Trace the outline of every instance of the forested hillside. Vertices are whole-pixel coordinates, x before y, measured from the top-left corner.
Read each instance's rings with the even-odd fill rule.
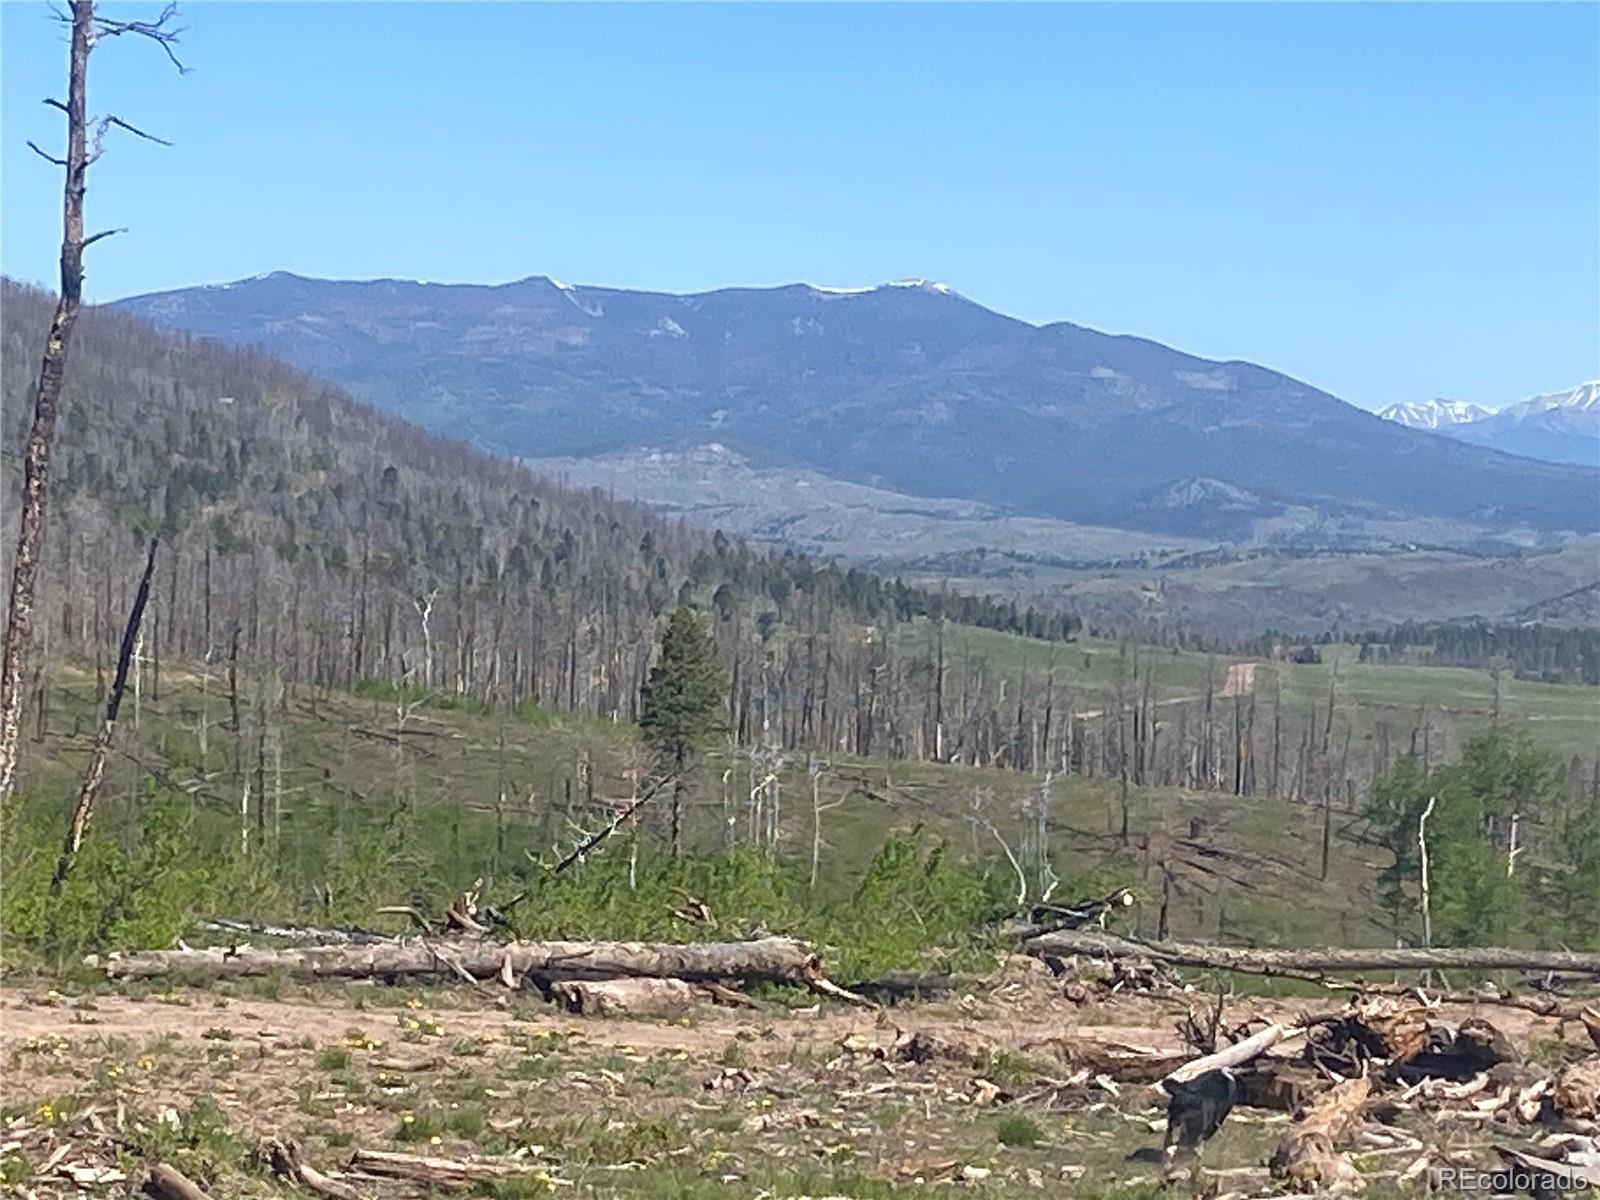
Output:
[[[940,607],[951,620],[1055,640],[1070,635],[1075,622],[977,598],[941,596],[661,520],[594,494],[562,489],[512,463],[416,429],[264,355],[154,330],[135,318],[102,309],[85,311],[68,376],[53,483],[38,665],[65,654],[109,668],[149,536],[163,539],[144,650],[158,678],[162,662],[212,663],[272,689],[344,686],[371,679],[507,704],[535,703],[600,716],[634,720],[657,620],[680,601],[710,611],[731,673],[730,725],[748,735],[766,679],[786,741],[907,754],[937,702],[895,655],[885,628]],[[6,444],[19,445],[51,300],[44,293],[8,282],[3,287]],[[18,492],[18,463],[5,459],[5,493]]]
[[[1129,778],[1130,782],[1309,796],[1340,772],[1364,781],[1446,710],[1426,711],[1440,684],[1273,666],[1259,672],[1178,649],[1175,631],[1142,631],[1168,649],[1061,644],[1076,622],[978,598],[938,594],[741,543],[542,480],[510,462],[416,429],[266,356],[152,329],[126,313],[87,310],[72,361],[56,461],[37,669],[70,659],[108,675],[148,536],[163,538],[143,653],[158,689],[164,664],[209,664],[231,692],[262,692],[268,710],[304,686],[325,689],[374,682],[494,704],[531,704],[631,722],[663,614],[683,600],[707,614],[729,674],[727,723],[734,742]],[[6,438],[16,446],[49,302],[44,293],[7,282],[3,295]],[[1588,701],[1532,694],[1523,683],[1520,702],[1563,713]],[[17,460],[5,459],[5,489],[15,495]],[[1340,706],[1338,728],[1328,728],[1328,700]],[[1561,745],[1565,725],[1541,726]],[[1396,706],[1359,698],[1395,693]]]

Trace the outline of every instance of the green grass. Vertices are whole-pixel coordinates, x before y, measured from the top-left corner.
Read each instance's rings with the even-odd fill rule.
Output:
[[[135,726],[131,697],[92,833],[108,862],[139,853],[152,796],[165,795],[185,824],[179,835],[221,848],[250,847],[205,915],[281,916],[402,931],[406,920],[374,916],[379,905],[410,903],[437,914],[460,889],[481,876],[491,902],[520,890],[536,856],[549,861],[581,830],[602,824],[604,799],[628,794],[624,776],[636,754],[630,728],[546,711],[498,714],[474,705],[418,695],[399,747],[394,746],[395,694],[389,685],[365,684],[356,693],[299,691],[283,719],[281,772],[265,763],[267,812],[261,813],[253,739],[229,731],[222,682],[166,667],[159,692],[145,679]],[[1328,879],[1319,878],[1322,817],[1316,805],[1168,788],[1132,788],[1129,845],[1119,842],[1120,803],[1115,780],[1062,777],[1053,782],[1048,831],[1058,896],[1086,895],[1131,883],[1140,901],[1126,917],[1135,933],[1155,934],[1163,862],[1192,858],[1168,913],[1171,934],[1279,944],[1388,942],[1394,936],[1378,906],[1374,876],[1386,857],[1353,839],[1350,815],[1339,812]],[[759,875],[736,871],[657,879],[658,892],[634,893],[618,874],[631,849],[627,830],[569,878],[577,887],[544,927],[521,909],[523,931],[670,937],[741,936],[756,919],[775,931],[815,932],[814,912],[850,898],[886,839],[921,829],[922,844],[983,864],[1002,893],[1015,885],[990,831],[972,820],[973,797],[982,799],[981,817],[1018,850],[1026,838],[1025,806],[1037,781],[1023,773],[948,764],[867,760],[840,753],[829,756],[822,799],[843,802],[823,815],[819,885],[764,897]],[[1311,704],[1324,705],[1337,660],[1336,744],[1347,725],[1352,731],[1351,772],[1359,776],[1374,754],[1376,722],[1389,722],[1391,753],[1403,752],[1418,704],[1428,703],[1437,762],[1490,716],[1491,683],[1483,671],[1354,663],[1352,647],[1330,647],[1325,664],[1259,667],[1257,739],[1268,729],[1275,672],[1285,679],[1285,769]],[[44,740],[25,739],[23,822],[7,820],[6,868],[44,868],[87,756],[97,705],[92,672],[57,670]],[[963,630],[946,644],[951,672],[983,656],[992,672],[1027,671],[1032,685],[1055,663],[1058,696],[1081,713],[1111,698],[1121,648],[1104,640],[1054,645],[981,630]],[[1512,681],[1504,711],[1558,751],[1592,751],[1600,689]],[[713,750],[696,779],[689,809],[691,842],[711,849],[721,843],[725,771],[742,841],[749,765],[743,756]],[[781,768],[784,802],[777,856],[783,870],[807,874],[812,830],[803,755],[795,754]],[[1227,659],[1145,648],[1140,660],[1156,673],[1162,695],[1195,696],[1225,678]],[[897,939],[858,953],[859,963],[921,966],[916,913],[890,911],[883,921]],[[694,888],[718,890],[713,927],[690,926],[670,914]],[[183,904],[184,880],[152,859],[150,881],[130,894]],[[660,855],[663,814],[645,811],[640,831],[640,864],[647,876]],[[1173,848],[1188,839],[1192,820],[1231,860],[1205,860]],[[136,921],[101,933],[111,944],[137,944],[141,928]],[[267,996],[283,991],[281,979],[242,982],[240,994]],[[906,649],[925,649],[930,626],[903,627]],[[37,847],[18,846],[19,828],[37,831]],[[849,963],[857,948],[835,946],[829,958]],[[242,824],[238,807],[247,782],[252,808]],[[245,685],[245,730],[255,721]],[[1175,722],[1177,705],[1161,709],[1163,722]],[[204,748],[195,729],[210,721]],[[281,785],[282,812],[269,802]]]
[[[1042,1139],[1043,1133],[1037,1121],[1023,1113],[1011,1113],[1001,1118],[996,1127],[996,1138],[999,1143],[1008,1147],[1031,1148],[1037,1146]]]
[[[1494,686],[1487,669],[1356,662],[1359,646],[1335,644],[1319,648],[1325,661],[1319,664],[1267,663],[1255,658],[1137,646],[1141,672],[1153,672],[1160,701],[1187,697],[1197,714],[1209,682],[1230,714],[1232,702],[1219,697],[1231,663],[1256,661],[1257,733],[1269,729],[1276,677],[1283,678],[1285,755],[1306,726],[1311,707],[1317,707],[1319,733],[1337,663],[1335,731],[1339,740],[1347,727],[1352,733],[1354,767],[1359,770],[1380,720],[1389,724],[1392,746],[1403,750],[1423,704],[1434,731],[1433,753],[1442,762],[1467,735],[1491,724]],[[1053,644],[990,630],[948,627],[945,650],[947,671],[957,680],[967,664],[982,663],[987,674],[1019,682],[1026,673],[1031,689],[1053,671],[1059,703],[1079,713],[1102,710],[1115,704],[1120,644],[1087,637],[1072,643]],[[1564,756],[1595,753],[1595,730],[1600,724],[1600,688],[1508,679],[1503,698],[1502,719],[1529,723],[1540,741]],[[902,627],[898,634],[902,652],[926,658],[935,637],[934,625],[922,620]],[[1163,715],[1176,718],[1176,704],[1163,704]]]

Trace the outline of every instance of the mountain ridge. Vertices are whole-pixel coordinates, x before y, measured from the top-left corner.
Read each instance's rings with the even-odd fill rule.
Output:
[[[117,305],[162,325],[267,349],[409,419],[524,458],[580,457],[643,447],[678,448],[717,439],[764,466],[803,467],[891,491],[978,501],[1009,512],[1182,536],[1358,543],[1411,518],[1446,523],[1463,542],[1518,529],[1547,535],[1592,531],[1600,522],[1589,503],[1600,474],[1517,459],[1393,425],[1308,384],[1250,362],[1207,360],[1134,335],[1113,335],[1067,322],[1036,325],[989,310],[947,286],[923,280],[833,291],[806,284],[679,294],[569,285],[538,275],[499,285],[329,281],[276,273],[234,283],[131,297]],[[1187,489],[1191,503],[1174,503],[1174,485],[1201,478],[1252,497],[1247,504],[1210,504],[1217,488]]]
[[[1589,381],[1555,392],[1541,393],[1494,411],[1461,402],[1437,400],[1391,404],[1377,415],[1408,427],[1424,428],[1463,441],[1544,461],[1589,466],[1600,464],[1600,381]]]

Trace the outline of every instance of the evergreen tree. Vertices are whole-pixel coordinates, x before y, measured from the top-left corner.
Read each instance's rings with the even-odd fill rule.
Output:
[[[645,738],[664,768],[674,773],[670,838],[674,858],[682,854],[682,813],[694,753],[708,740],[725,729],[720,712],[727,685],[715,644],[692,609],[681,605],[672,612],[662,638],[659,660],[652,668],[643,691],[640,724]]]
[[[1431,798],[1436,804],[1427,826],[1432,922],[1435,945],[1471,945],[1502,941],[1514,926],[1523,883],[1537,878],[1533,870],[1510,870],[1512,815],[1520,823],[1519,849],[1526,848],[1529,832],[1546,824],[1561,804],[1562,781],[1559,761],[1524,735],[1500,729],[1475,734],[1463,744],[1460,760],[1429,775],[1414,758],[1404,758],[1374,784],[1367,812],[1376,839],[1394,855],[1395,863],[1380,874],[1380,887],[1399,927],[1401,912],[1417,900],[1420,887],[1419,821]]]
[[[1564,824],[1559,849],[1563,870],[1554,877],[1555,908],[1562,916],[1569,939],[1582,946],[1600,947],[1600,797],[1591,797],[1580,803],[1580,807],[1569,814]]]

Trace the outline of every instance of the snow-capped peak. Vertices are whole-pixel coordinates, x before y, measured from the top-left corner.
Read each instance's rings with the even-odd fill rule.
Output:
[[[1580,384],[1567,390],[1536,395],[1509,406],[1501,411],[1522,416],[1558,409],[1587,412],[1600,410],[1600,379]]]
[[[1490,415],[1488,410],[1465,401],[1436,398],[1418,402],[1396,402],[1380,410],[1377,416],[1408,427],[1432,430],[1474,422]]]
[[[954,290],[947,284],[916,277],[895,280],[873,286],[857,286],[847,287],[810,284],[806,285],[812,292],[828,296],[850,296],[867,295],[888,289],[918,289],[944,295],[955,295]]]

